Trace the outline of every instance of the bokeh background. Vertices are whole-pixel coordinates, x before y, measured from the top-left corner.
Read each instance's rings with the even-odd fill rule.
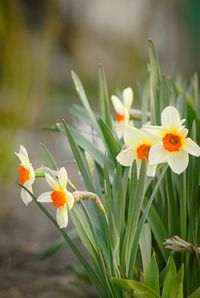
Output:
[[[147,38],[153,38],[158,51],[163,72],[168,73],[181,72],[185,77],[200,71],[200,2],[196,0],[100,0],[0,0],[0,187],[1,191],[0,212],[0,298],[30,298],[95,297],[94,291],[88,284],[81,282],[69,268],[70,264],[78,264],[68,248],[64,248],[56,255],[42,262],[38,258],[44,250],[59,237],[58,233],[32,203],[27,209],[20,199],[20,191],[17,185],[17,168],[18,162],[13,153],[22,144],[27,148],[35,168],[39,167],[42,162],[39,145],[43,143],[49,147],[58,163],[67,167],[71,177],[78,185],[83,186],[67,142],[64,137],[42,130],[43,127],[53,125],[64,117],[68,122],[72,120],[69,114],[69,107],[78,100],[70,75],[70,70],[74,69],[81,77],[92,104],[98,109],[97,63],[103,63],[108,78],[110,94],[121,88],[128,86],[134,87],[138,81],[144,80],[148,76],[147,67],[148,57]],[[44,186],[40,185],[36,192],[41,191]]]

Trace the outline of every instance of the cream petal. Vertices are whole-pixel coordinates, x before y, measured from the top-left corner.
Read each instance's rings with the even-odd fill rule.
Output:
[[[124,114],[124,106],[123,104],[117,96],[113,95],[112,94],[111,99],[112,103],[116,112],[122,115]]]
[[[186,138],[185,141],[184,147],[183,149],[190,154],[195,156],[198,157],[200,156],[200,147],[190,138]]]
[[[38,202],[43,202],[44,203],[48,202],[52,202],[51,195],[52,192],[45,192],[41,194],[37,199]]]
[[[178,152],[172,153],[171,152],[168,159],[168,163],[173,172],[180,174],[186,169],[188,165],[189,159],[188,153],[183,150]]]
[[[148,165],[147,168],[147,176],[150,177],[154,177],[155,176],[157,164],[155,165]]]
[[[58,175],[58,180],[60,184],[62,187],[63,188],[65,189],[67,185],[67,182],[68,178],[66,169],[63,167],[59,170]]]
[[[31,183],[33,183],[35,179],[35,174],[34,170],[32,166],[32,164],[30,164],[29,167],[30,175],[30,179]]]
[[[60,228],[63,228],[67,227],[68,221],[68,213],[67,206],[65,203],[65,205],[59,208],[57,208],[57,212],[56,216],[57,222]]]
[[[184,127],[181,127],[179,130],[182,134],[184,138],[186,137],[188,133],[188,129]]]
[[[138,129],[134,127],[130,127],[128,126],[125,131],[124,134],[124,141],[127,147],[133,146],[137,146],[141,144],[142,143],[143,143],[144,136],[143,136],[142,132]]]
[[[27,157],[28,159],[28,154],[26,148],[22,145],[20,145],[19,153]]]
[[[141,159],[136,158],[137,172],[137,180],[139,177],[141,167],[142,161]]]
[[[155,126],[147,125],[143,125],[142,130],[149,134],[158,138],[158,139],[162,139],[165,134],[165,129],[161,126]]]
[[[66,192],[68,200],[68,209],[71,210],[74,204],[74,198],[71,192],[67,191]]]
[[[55,190],[59,189],[60,188],[60,184],[59,184],[57,180],[56,182],[56,178],[54,178],[50,175],[47,173],[45,173],[45,177],[47,182],[52,189]]]
[[[127,125],[125,122],[123,122],[117,123],[116,121],[116,126],[115,126],[117,138],[120,139],[123,137],[125,129],[126,129]]]
[[[26,206],[32,201],[32,198],[30,194],[23,188],[21,190],[21,196],[22,200]],[[26,188],[28,189],[27,185]]]
[[[29,159],[23,154],[15,152],[15,154],[19,159],[20,160],[22,165],[27,169],[29,169],[30,165]]]
[[[127,88],[123,90],[122,97],[123,95],[123,101],[127,109],[130,110],[131,106],[132,106],[133,98],[133,91],[131,87],[127,87]]]
[[[133,147],[130,147],[122,151],[118,154],[116,158],[119,163],[124,166],[129,166],[127,167],[131,166],[135,157],[135,151]]]
[[[179,128],[181,125],[181,121],[180,116],[178,111],[175,107],[171,106],[168,106],[162,111],[161,116],[161,122],[164,127],[168,129],[172,129]]]
[[[160,143],[158,144],[154,144],[156,145],[151,146],[149,153],[149,161],[150,165],[153,165],[161,163],[166,162],[168,158],[168,152],[164,149],[162,144]]]

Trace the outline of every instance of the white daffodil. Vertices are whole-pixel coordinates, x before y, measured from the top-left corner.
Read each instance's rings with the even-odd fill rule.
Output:
[[[124,132],[126,128],[129,123],[130,110],[132,105],[133,99],[133,93],[132,88],[128,87],[122,91],[122,102],[116,95],[112,95],[111,98],[115,111],[116,121],[115,126],[116,124],[116,133],[118,138],[121,139],[123,136]]]
[[[131,167],[134,160],[136,160],[137,168],[137,176],[139,176],[140,169],[143,158],[147,161],[147,175],[151,177],[153,177],[155,174],[156,169],[156,165],[150,165],[149,162],[149,152],[152,145],[156,142],[155,138],[150,136],[146,133],[145,132],[134,127],[127,127],[124,133],[124,141],[127,148],[119,153],[117,157],[117,161],[122,165],[124,166]]]
[[[19,172],[19,183],[29,190],[32,194],[33,190],[32,189],[32,185],[34,182],[35,178],[35,174],[32,166],[29,160],[28,154],[24,146],[20,145],[20,148],[18,154],[16,151],[15,153],[19,159],[20,159],[21,163],[18,170]],[[31,196],[23,187],[21,190],[21,195],[22,199],[26,206],[28,205],[28,203],[32,201],[32,197]]]
[[[186,169],[188,165],[189,159],[188,153],[195,156],[200,156],[200,148],[191,138],[187,137],[188,131],[183,124],[185,120],[181,120],[178,110],[172,106],[168,106],[162,111],[161,118],[161,126],[145,126],[145,130],[154,135],[158,138],[158,143],[153,145],[150,150],[149,155],[149,161],[151,165],[167,162],[172,170],[173,171],[178,174],[182,173]]]
[[[45,173],[46,180],[49,185],[53,190],[48,192],[43,193],[38,197],[37,201],[40,202],[46,203],[47,202],[52,202],[54,207],[57,209],[57,213],[56,217],[59,227],[62,228],[66,227],[68,223],[68,210],[69,210],[73,207],[74,203],[74,198],[72,194],[67,189],[67,182],[68,178],[67,173],[64,167],[63,167],[58,171],[58,175],[54,176],[47,173]]]

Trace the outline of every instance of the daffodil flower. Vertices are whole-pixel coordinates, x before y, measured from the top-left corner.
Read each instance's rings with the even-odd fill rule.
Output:
[[[167,162],[174,173],[180,174],[186,169],[188,165],[189,159],[188,153],[195,156],[200,156],[200,148],[191,138],[187,137],[188,129],[183,126],[185,119],[181,120],[178,110],[172,106],[168,106],[162,111],[161,118],[161,126],[145,126],[145,130],[154,135],[158,138],[158,143],[153,145],[150,150],[149,155],[149,161],[151,165]]]
[[[22,185],[32,193],[33,192],[32,188],[32,184],[34,183],[35,178],[35,174],[32,166],[29,160],[28,154],[24,146],[20,145],[20,148],[18,154],[16,151],[15,153],[21,162],[21,163],[18,170],[19,174],[19,183]],[[21,190],[21,197],[26,206],[28,205],[28,203],[32,201],[32,198],[30,194],[23,188]]]
[[[58,172],[57,178],[56,176],[45,173],[45,177],[47,181],[47,182],[52,189],[53,191],[46,192],[41,194],[36,201],[45,203],[50,201],[57,210],[56,218],[58,223],[59,227],[62,228],[66,227],[68,223],[68,210],[69,210],[73,207],[74,203],[74,198],[71,192],[68,191],[66,187],[67,187],[67,182],[68,178],[67,173],[64,167],[62,167]]]
[[[116,121],[115,126],[116,124],[116,133],[118,138],[121,139],[123,136],[124,132],[126,128],[129,123],[129,119],[131,106],[133,101],[133,92],[131,88],[129,87],[128,87],[122,91],[122,102],[116,95],[112,95],[111,98],[115,111]]]
[[[146,133],[145,132],[134,127],[129,127],[125,130],[124,137],[124,141],[127,148],[127,149],[121,151],[117,156],[117,160],[120,164],[124,166],[131,167],[134,160],[136,160],[137,168],[137,175],[139,178],[139,174],[141,165],[143,159],[145,159],[147,163],[147,175],[151,177],[154,177],[156,169],[156,165],[150,165],[149,162],[149,152],[152,145],[156,142],[155,138],[150,136]]]

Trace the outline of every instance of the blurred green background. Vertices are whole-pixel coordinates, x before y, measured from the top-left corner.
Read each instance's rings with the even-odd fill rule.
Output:
[[[147,41],[149,37],[153,39],[157,48],[162,68],[165,73],[179,72],[186,76],[200,71],[200,2],[196,0],[123,0],[19,0],[0,0],[0,184],[1,190],[0,227],[2,231],[0,235],[0,243],[1,247],[0,262],[6,258],[12,260],[12,266],[8,267],[9,273],[13,268],[13,261],[16,257],[10,258],[10,251],[5,255],[6,246],[11,247],[11,237],[13,242],[13,251],[19,243],[24,248],[26,243],[32,239],[38,219],[29,223],[26,231],[22,229],[29,215],[20,201],[20,192],[16,186],[18,161],[12,152],[19,150],[19,144],[24,144],[30,153],[34,165],[39,167],[41,162],[39,154],[39,143],[43,142],[56,153],[55,157],[57,161],[65,165],[66,160],[64,142],[51,134],[40,130],[44,126],[50,126],[64,118],[69,121],[69,107],[78,100],[70,75],[70,70],[74,69],[79,75],[93,104],[97,104],[98,93],[97,78],[97,67],[99,62],[103,64],[107,75],[110,94],[127,86],[134,87],[138,80],[143,80],[148,76],[147,66],[148,58]],[[0,297],[32,297],[27,294],[12,294],[5,296],[0,292]],[[48,235],[49,239],[44,245],[48,246],[56,236],[50,236],[51,228]],[[30,251],[39,253],[33,243]],[[77,169],[73,168],[72,175],[77,178]],[[2,268],[2,274],[6,273],[4,262]],[[36,236],[43,240],[44,233]]]

